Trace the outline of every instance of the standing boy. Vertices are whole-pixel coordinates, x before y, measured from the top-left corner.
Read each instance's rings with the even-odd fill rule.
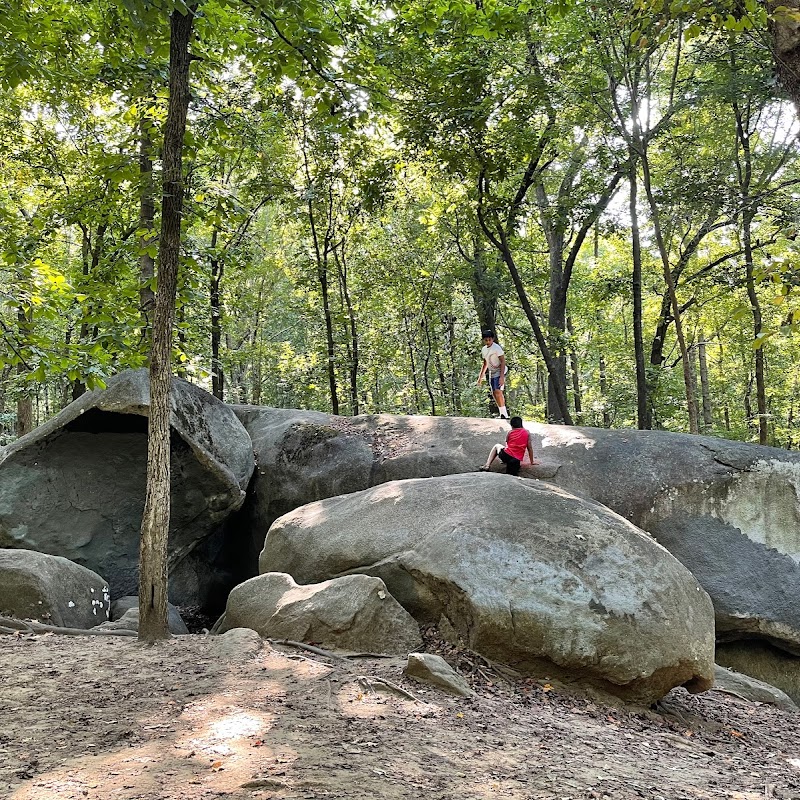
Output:
[[[503,348],[494,340],[494,333],[490,330],[482,330],[483,345],[481,353],[483,361],[477,384],[481,385],[484,375],[487,373],[493,396],[498,407],[500,419],[508,419],[508,414],[505,403],[504,390],[506,366]]]
[[[500,460],[506,464],[506,470],[508,474],[518,476],[521,464],[527,449],[531,465],[535,464],[529,432],[523,426],[523,421],[521,417],[516,416],[510,419],[511,431],[507,434],[505,446],[498,444],[493,447],[485,465],[480,467],[480,471],[488,471],[493,461],[499,456]]]

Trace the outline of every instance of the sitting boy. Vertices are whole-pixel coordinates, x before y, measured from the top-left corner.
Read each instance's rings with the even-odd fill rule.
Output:
[[[518,476],[521,464],[527,449],[531,464],[535,464],[529,432],[523,426],[522,417],[516,416],[510,419],[511,431],[507,434],[505,446],[498,444],[493,447],[490,453],[486,464],[480,467],[480,471],[488,471],[495,458],[499,456],[500,460],[506,464],[506,470],[508,474]]]

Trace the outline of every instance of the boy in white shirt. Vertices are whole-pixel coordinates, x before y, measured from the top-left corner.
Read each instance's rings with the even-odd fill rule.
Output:
[[[504,352],[501,346],[494,341],[494,333],[490,330],[482,330],[483,345],[481,353],[483,361],[477,384],[481,385],[484,375],[488,375],[493,396],[498,407],[500,418],[508,420],[508,414],[505,403],[504,393],[505,375],[506,369]]]

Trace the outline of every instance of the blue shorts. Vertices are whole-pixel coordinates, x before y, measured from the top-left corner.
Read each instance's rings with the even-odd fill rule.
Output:
[[[501,374],[496,374],[498,375],[490,376],[490,383],[492,391],[501,389],[500,384]]]

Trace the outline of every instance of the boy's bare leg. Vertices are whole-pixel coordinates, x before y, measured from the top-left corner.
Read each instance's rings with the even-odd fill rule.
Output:
[[[503,389],[497,389],[493,390],[493,396],[496,404],[497,404],[501,418],[508,419],[509,415],[505,405],[505,401]]]
[[[501,445],[494,445],[491,450],[488,458],[484,466],[480,468],[482,472],[483,471],[487,471],[497,456],[499,448],[501,448]]]

